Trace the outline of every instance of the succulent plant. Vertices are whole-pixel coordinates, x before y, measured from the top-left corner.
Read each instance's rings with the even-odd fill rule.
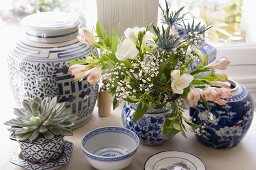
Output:
[[[73,120],[75,116],[70,113],[65,112],[65,103],[57,103],[57,97],[51,98],[47,97],[43,99],[37,97],[33,98],[35,99],[27,100],[23,100],[22,104],[23,108],[19,109],[14,107],[14,113],[17,117],[5,122],[5,126],[6,125],[12,126],[8,130],[14,133],[18,141],[23,141],[28,140],[33,141],[38,138],[43,137],[47,139],[52,139],[56,135],[69,136],[73,134],[73,133],[70,127],[74,125]]]

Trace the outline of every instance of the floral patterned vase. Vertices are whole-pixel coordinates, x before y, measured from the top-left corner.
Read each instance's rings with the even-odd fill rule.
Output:
[[[230,81],[233,87],[232,90],[232,97],[228,99],[228,103],[224,106],[221,106],[211,102],[209,102],[209,112],[206,107],[201,103],[196,107],[190,109],[190,116],[192,117],[192,121],[197,124],[202,125],[202,127],[196,131],[196,136],[199,142],[207,146],[212,147],[218,149],[230,148],[236,146],[242,139],[244,137],[252,122],[254,110],[253,100],[246,88],[233,81]]]
[[[164,121],[167,117],[170,112],[168,111],[170,110],[163,110],[149,111],[139,120],[135,122],[132,119],[134,114],[136,110],[136,105],[134,104],[130,104],[126,103],[123,108],[122,113],[122,121],[124,126],[129,129],[136,133],[139,137],[140,138],[140,142],[145,145],[157,145],[161,144],[165,142],[173,136],[168,137],[164,136],[163,131],[162,133],[162,128]]]
[[[75,127],[81,126],[88,121],[94,108],[98,91],[98,85],[90,85],[86,80],[80,81],[74,81],[74,78],[68,73],[69,63],[72,60],[80,60],[85,58],[95,51],[93,48],[84,44],[79,42],[76,37],[77,37],[79,26],[79,18],[73,14],[58,12],[44,12],[42,13],[37,13],[26,17],[23,21],[25,29],[24,37],[17,42],[15,46],[10,52],[8,61],[11,86],[17,106],[19,108],[21,101],[25,98],[33,98],[36,96],[43,98],[48,97],[58,96],[59,102],[65,102],[68,109],[77,116],[75,123]]]

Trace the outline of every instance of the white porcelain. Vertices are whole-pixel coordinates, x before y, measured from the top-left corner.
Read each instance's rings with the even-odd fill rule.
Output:
[[[10,162],[25,169],[30,170],[50,170],[57,169],[63,166],[69,162],[72,152],[74,146],[73,143],[69,142],[70,141],[65,141],[65,146],[63,154],[58,160],[53,161],[42,164],[35,164],[28,161],[25,161],[22,157],[20,152],[20,148],[18,147],[15,151],[13,155],[10,160]]]
[[[67,41],[75,39],[77,35],[79,26],[79,18],[76,14],[70,13],[60,12],[56,12],[52,11],[54,12],[42,12],[33,14],[26,17],[22,20],[22,25],[24,26],[25,30],[25,34],[26,38],[32,41],[44,43],[54,43]]]
[[[151,156],[146,162],[144,168],[144,170],[206,170],[206,168],[202,161],[200,159],[193,155],[188,153],[175,151],[164,151]]]
[[[117,170],[122,169],[128,166],[131,162],[133,157],[136,152],[139,145],[139,137],[135,133],[128,129],[119,127],[103,127],[94,130],[86,134],[82,140],[82,148],[88,161],[91,165],[97,169],[104,170]]]

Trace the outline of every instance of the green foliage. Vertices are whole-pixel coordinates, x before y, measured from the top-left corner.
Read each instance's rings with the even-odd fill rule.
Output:
[[[71,113],[67,113],[63,110],[65,110],[65,103],[57,103],[57,96],[51,99],[48,97],[43,99],[43,100],[38,97],[33,98],[35,99],[29,100],[24,100],[22,103],[24,108],[19,109],[14,107],[14,113],[17,117],[5,122],[5,125],[12,126],[8,130],[14,133],[18,141],[23,141],[28,140],[33,141],[40,137],[43,137],[47,139],[52,139],[56,135],[62,135],[64,136],[73,134],[70,128],[74,125],[73,121],[74,117]]]
[[[99,57],[94,56],[88,57],[79,64],[88,64],[90,68],[97,66],[102,67],[102,88],[109,90],[114,97],[113,104],[114,109],[118,106],[119,100],[123,100],[127,102],[136,104],[137,106],[133,119],[135,121],[139,120],[149,110],[154,110],[157,108],[166,108],[172,110],[164,123],[163,130],[165,135],[173,135],[181,132],[185,137],[187,130],[185,124],[194,128],[199,127],[183,116],[184,109],[182,109],[191,89],[195,87],[203,89],[208,87],[210,83],[226,77],[222,75],[213,74],[211,69],[205,67],[208,63],[208,57],[203,55],[200,50],[201,44],[204,40],[203,33],[210,28],[205,26],[200,23],[195,24],[194,19],[191,24],[185,24],[184,20],[183,7],[172,13],[166,1],[166,9],[161,8],[163,15],[163,25],[159,27],[151,25],[145,28],[130,28],[129,32],[130,36],[119,39],[117,32],[113,30],[110,33],[104,30],[103,26],[98,23],[96,25],[96,39],[100,53]],[[189,85],[183,88],[182,94],[174,90],[175,82],[182,76],[193,78],[192,82],[186,83]],[[183,28],[188,34],[188,36],[179,36],[177,30]],[[129,41],[129,46],[119,51],[117,56],[117,48],[120,48]],[[172,73],[177,73],[177,70],[179,75],[173,77]],[[208,103],[202,98],[201,101],[206,104]],[[150,32],[152,27],[154,34]],[[78,63],[78,61],[74,61],[71,63]],[[191,67],[198,63],[195,67]],[[133,52],[135,54],[132,58]]]
[[[170,7],[169,9],[168,3],[169,2],[165,1],[165,9],[164,9],[160,6],[159,6],[162,12],[163,18],[163,22],[169,25],[170,26],[172,26],[180,24],[180,21],[181,23],[183,19],[185,15],[186,14],[181,15],[182,10],[183,12],[184,7],[182,7],[178,10],[174,12],[170,12]]]
[[[139,102],[137,107],[136,110],[136,111],[133,117],[133,121],[137,121],[137,120],[141,119],[148,109],[148,107],[145,103],[141,102]]]
[[[97,21],[96,28],[96,32],[98,36],[99,37],[103,39],[104,39],[105,35],[105,31],[102,25],[98,22]]]

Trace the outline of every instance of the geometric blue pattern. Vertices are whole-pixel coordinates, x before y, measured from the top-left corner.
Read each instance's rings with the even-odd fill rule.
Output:
[[[74,144],[68,141],[65,141],[65,148],[62,156],[57,160],[53,161],[43,164],[34,164],[30,162],[23,160],[23,159],[20,155],[20,150],[18,147],[15,151],[13,155],[10,160],[10,162],[25,169],[30,170],[41,170],[56,169],[61,167],[68,163],[71,157],[72,152]]]
[[[76,40],[68,42],[66,45],[56,44],[52,44],[51,46],[47,44],[41,45],[39,42],[36,46],[22,41],[18,42],[12,52],[10,53],[9,60],[10,79],[16,102],[19,105],[24,98],[33,98],[36,96],[43,98],[57,96],[59,102],[66,102],[65,106],[71,110],[76,116],[75,125],[81,124],[89,119],[94,108],[96,101],[98,89],[98,85],[92,85],[87,82],[87,80],[75,81],[73,76],[68,73],[69,61],[73,59],[84,59],[93,52],[92,48]]]

